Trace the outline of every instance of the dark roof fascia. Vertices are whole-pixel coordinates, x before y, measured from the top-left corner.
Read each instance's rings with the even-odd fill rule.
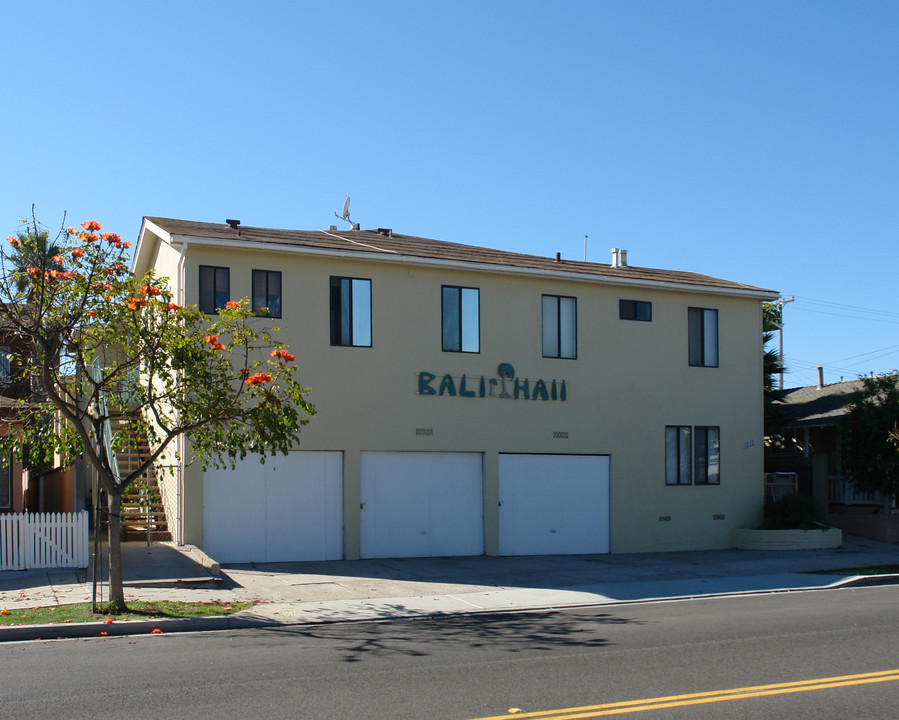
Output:
[[[762,300],[776,299],[779,295],[773,291],[693,273],[661,270],[631,266],[619,268],[604,264],[555,259],[395,234],[389,236],[373,231],[351,231],[345,232],[276,230],[241,226],[235,228],[225,225],[147,217],[145,219],[167,234],[172,245],[206,244],[239,249],[303,252],[328,256],[350,257],[374,261],[401,262],[514,274],[530,274],[586,282],[595,282],[693,292],[731,295]]]

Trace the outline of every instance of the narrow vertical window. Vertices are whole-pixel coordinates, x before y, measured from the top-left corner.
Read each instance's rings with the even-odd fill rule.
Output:
[[[577,323],[576,298],[563,296],[542,295],[542,318],[543,322],[542,347],[544,357],[574,359],[577,355]]]
[[[252,270],[252,310],[256,315],[277,318],[281,318],[281,271]]]
[[[12,372],[10,358],[10,347],[6,346],[0,346],[0,386],[5,387],[10,385],[12,381]]]
[[[714,309],[708,309],[689,307],[688,312],[688,331],[689,365],[700,367],[718,367],[719,362],[718,345],[718,311]]]
[[[371,280],[341,277],[330,277],[330,310],[331,344],[338,346],[357,346],[370,347],[372,342],[371,313]]]
[[[694,483],[700,485],[719,484],[720,470],[719,427],[695,427],[694,432]]]
[[[0,509],[10,509],[12,506],[12,487],[11,485],[12,475],[11,471],[12,465],[11,453],[4,456],[0,457]]]
[[[201,265],[199,269],[199,310],[206,314],[217,314],[219,309],[223,308],[229,299],[230,290],[229,285],[229,268]]]
[[[451,286],[442,286],[442,350],[453,352],[479,352],[479,290],[475,288],[467,288]]]
[[[691,453],[691,428],[687,426],[667,426],[665,438],[666,460],[666,485],[689,485],[691,481],[692,458]]]

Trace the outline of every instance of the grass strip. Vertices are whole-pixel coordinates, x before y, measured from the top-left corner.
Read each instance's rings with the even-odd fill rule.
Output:
[[[13,626],[64,623],[78,623],[95,622],[99,624],[127,620],[200,617],[228,615],[251,607],[254,603],[246,602],[223,603],[217,602],[137,601],[129,601],[127,611],[113,615],[106,611],[105,605],[100,606],[101,612],[92,613],[90,603],[81,603],[64,605],[0,610],[0,626]]]

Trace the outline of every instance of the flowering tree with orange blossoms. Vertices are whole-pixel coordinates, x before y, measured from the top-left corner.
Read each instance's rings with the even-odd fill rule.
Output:
[[[47,235],[33,216],[25,231],[8,237],[0,250],[0,322],[21,349],[11,361],[15,379],[29,383],[32,396],[19,402],[8,438],[0,438],[0,448],[37,462],[61,458],[64,466],[83,456],[95,470],[108,503],[110,605],[115,611],[126,607],[122,582],[120,505],[123,493],[180,437],[187,437],[193,459],[205,466],[227,466],[249,454],[285,453],[298,442],[300,429],[315,412],[296,376],[296,359],[261,318],[254,318],[247,300],[229,301],[215,318],[176,303],[164,278],[135,276],[128,270],[127,243],[92,220],[59,231],[51,258],[34,246],[35,239]],[[116,474],[114,452],[140,435],[149,439],[150,453],[142,465],[124,476]]]

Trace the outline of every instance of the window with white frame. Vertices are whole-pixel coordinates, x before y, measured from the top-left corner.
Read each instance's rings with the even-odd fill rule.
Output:
[[[577,317],[576,298],[572,297],[551,295],[542,295],[542,319],[543,323],[542,340],[542,357],[574,359],[577,355]]]
[[[442,351],[457,352],[468,352],[475,353],[479,352],[479,289],[453,286],[442,286]]]
[[[719,363],[718,342],[718,310],[713,309],[690,307],[688,311],[688,329],[689,365],[699,367],[718,367]]]
[[[713,426],[667,426],[665,432],[666,485],[718,485],[720,481],[720,428]]]
[[[332,277],[330,279],[330,318],[331,344],[335,346],[347,346],[372,347],[372,325],[371,280],[345,277]]]

